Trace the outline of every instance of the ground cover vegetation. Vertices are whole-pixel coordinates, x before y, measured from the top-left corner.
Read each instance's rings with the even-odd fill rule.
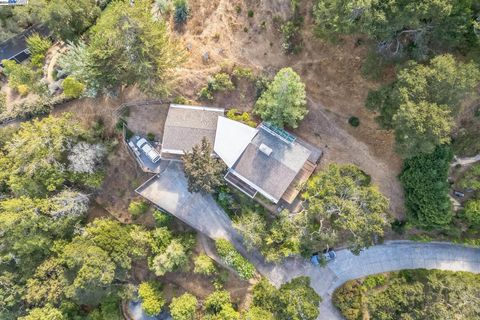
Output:
[[[367,318],[374,319],[390,320],[399,319],[472,319],[480,317],[480,312],[476,306],[479,298],[479,276],[472,273],[417,269],[369,276],[358,280],[348,281],[334,292],[333,301],[347,320],[358,320]]]

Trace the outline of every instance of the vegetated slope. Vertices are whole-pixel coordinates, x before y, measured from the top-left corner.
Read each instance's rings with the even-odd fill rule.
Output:
[[[480,317],[480,311],[478,307],[480,292],[480,276],[472,273],[417,269],[370,276],[357,280],[349,281],[335,291],[334,296],[334,303],[341,311],[343,316],[348,320],[380,319],[385,320],[408,319],[416,320],[425,319],[476,319]]]
[[[298,55],[285,55],[281,46],[282,36],[279,30],[282,19],[286,19],[291,13],[290,3],[279,0],[259,3],[255,1],[200,0],[191,3],[191,16],[182,31],[178,33],[188,51],[188,61],[179,72],[183,75],[179,78],[177,93],[196,101],[199,90],[207,81],[208,77],[219,70],[221,65],[236,64],[252,67],[257,71],[272,75],[282,67],[292,66],[306,84],[310,111],[295,133],[313,144],[325,148],[326,153],[323,162],[355,163],[372,176],[374,182],[379,185],[381,191],[391,199],[391,207],[398,219],[403,217],[403,193],[396,177],[401,170],[401,161],[393,150],[393,140],[390,133],[379,130],[374,120],[374,115],[364,108],[364,101],[369,90],[377,85],[364,79],[361,73],[362,62],[368,49],[357,45],[355,37],[347,38],[343,44],[335,45],[315,38],[313,34],[313,19],[311,15],[312,1],[302,1],[300,11],[305,20],[302,32],[304,48]],[[251,109],[252,105],[233,95],[227,97],[223,96],[209,104],[220,105],[227,108],[236,107],[246,111]],[[347,120],[353,115],[361,119],[361,125],[356,128],[349,127]],[[249,10],[253,11],[253,17],[248,16]]]

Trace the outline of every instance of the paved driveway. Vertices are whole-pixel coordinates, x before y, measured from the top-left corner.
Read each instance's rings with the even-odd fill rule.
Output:
[[[419,268],[436,269],[480,273],[480,250],[447,243],[420,243],[408,241],[395,241],[373,247],[356,256],[347,250],[338,250],[336,260],[329,263],[326,268],[316,267],[304,259],[298,258],[287,259],[284,263],[277,265],[266,263],[258,252],[247,252],[243,246],[240,235],[233,229],[229,218],[210,195],[194,194],[188,192],[187,183],[180,163],[172,162],[158,175],[137,190],[140,194],[194,228],[212,238],[225,238],[231,241],[237,249],[255,265],[260,273],[268,278],[277,286],[295,277],[304,275],[311,277],[311,285],[323,299],[321,306],[319,319],[324,320],[343,319],[331,302],[331,295],[334,289],[342,285],[345,281],[383,272]]]

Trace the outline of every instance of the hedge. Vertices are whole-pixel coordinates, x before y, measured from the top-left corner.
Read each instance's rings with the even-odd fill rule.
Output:
[[[256,272],[255,267],[236,250],[232,244],[228,241],[224,239],[219,239],[215,241],[217,251],[219,255],[226,264],[234,269],[239,275],[243,279],[247,280],[253,278]]]

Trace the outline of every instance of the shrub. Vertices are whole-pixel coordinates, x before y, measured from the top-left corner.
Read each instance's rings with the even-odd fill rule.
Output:
[[[0,93],[0,113],[1,113],[5,112],[7,107],[6,100],[6,94],[1,92]]]
[[[465,211],[464,213],[466,218],[469,223],[475,226],[479,226],[480,224],[480,200],[469,200],[466,205],[465,207]]]
[[[174,3],[174,19],[175,23],[180,24],[182,24],[186,22],[189,16],[190,12],[190,11],[187,0],[175,0]]]
[[[239,275],[243,279],[247,280],[253,278],[255,274],[255,267],[246,259],[242,256],[236,250],[230,242],[224,239],[219,239],[215,241],[217,251],[219,255],[225,263],[234,269]]]
[[[195,267],[194,268],[194,272],[200,274],[209,276],[215,274],[216,272],[216,268],[213,260],[208,256],[204,254],[200,254],[195,260],[194,263]]]
[[[200,98],[209,100],[213,99],[213,93],[221,91],[229,90],[233,90],[235,87],[230,77],[227,73],[221,72],[214,75],[213,78],[208,81],[207,86],[202,88],[199,94]]]
[[[386,283],[387,278],[386,276],[382,274],[377,274],[379,275],[371,275],[366,277],[363,281],[363,285],[368,289],[372,289],[377,287],[382,286]]]
[[[141,300],[142,305],[142,309],[144,310],[146,314],[150,316],[154,316],[160,313],[165,303],[165,301],[162,296],[161,288],[155,283],[151,282],[145,282],[139,285],[138,294]]]
[[[170,0],[156,0],[155,2],[157,7],[161,14],[167,14],[170,12],[172,5]]]
[[[197,306],[197,301],[196,297],[188,293],[186,293],[181,296],[177,298],[173,298],[170,307],[170,312],[172,316],[173,320],[194,320]]]
[[[338,308],[339,308],[343,316],[348,320],[357,320],[361,319],[362,311],[362,304],[361,297],[363,289],[361,284],[357,281],[347,281],[344,285],[338,288],[334,291],[333,298],[333,304]]]
[[[360,121],[358,117],[353,116],[349,118],[348,123],[353,127],[358,127],[360,125]]]
[[[148,140],[153,142],[155,139],[155,134],[150,132],[148,133],[147,134],[147,138]]]
[[[233,75],[238,78],[243,78],[249,80],[254,80],[254,76],[253,71],[251,68],[235,67],[233,71]]]
[[[146,202],[142,200],[133,200],[135,201],[131,201],[128,208],[128,211],[131,215],[133,219],[136,219],[137,218],[148,211],[149,207],[149,204]]]
[[[248,10],[248,13],[247,14],[249,18],[252,18],[254,15],[254,11],[252,10]]]
[[[155,220],[157,227],[167,227],[171,224],[172,220],[172,216],[165,212],[163,212],[157,209],[156,208],[153,212],[153,216]]]
[[[16,88],[20,96],[25,97],[30,91],[29,87],[28,86],[24,84],[21,84],[16,87],[18,88]]]
[[[69,98],[76,98],[80,97],[83,93],[85,89],[85,85],[82,83],[73,78],[73,77],[69,76],[63,81],[62,85],[64,92],[65,96]]]
[[[255,121],[251,120],[251,115],[247,112],[239,113],[238,109],[232,108],[234,109],[230,109],[227,113],[227,118],[237,121],[241,122],[251,127],[256,127],[257,123]]]

